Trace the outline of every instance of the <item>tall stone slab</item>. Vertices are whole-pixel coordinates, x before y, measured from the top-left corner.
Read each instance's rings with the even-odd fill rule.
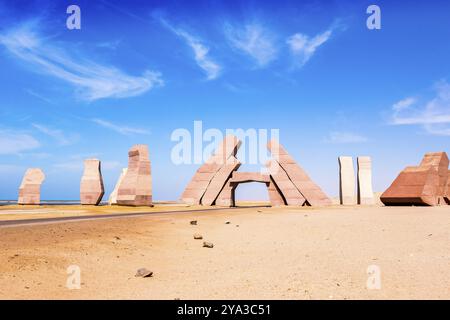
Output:
[[[45,175],[41,169],[37,168],[29,168],[25,173],[20,186],[19,191],[18,204],[25,205],[40,205],[40,193],[41,185],[45,179]]]
[[[302,206],[306,203],[306,199],[304,197],[294,184],[289,178],[285,171],[275,159],[270,159],[266,164],[269,173],[276,186],[281,192],[284,198],[287,205],[294,206]]]
[[[355,182],[355,176],[353,162],[353,158],[349,156],[340,156],[338,159],[339,164],[340,198],[340,205],[356,205],[356,198],[355,189],[356,191]]]
[[[216,199],[225,185],[225,184],[230,178],[233,172],[239,168],[241,164],[232,154],[226,161],[225,165],[220,168],[218,172],[214,175],[209,184],[201,200],[201,205],[209,206],[213,205]]]
[[[314,206],[324,206],[331,205],[332,203],[331,199],[324,193],[318,185],[313,182],[303,169],[302,169],[277,140],[271,140],[267,146],[273,157],[279,164],[282,167],[289,178],[298,190],[306,200],[307,204]],[[285,196],[287,202],[287,196],[285,195],[283,190],[279,185],[276,179],[274,179],[277,185]]]
[[[371,158],[367,156],[361,156],[357,158],[358,176],[358,204],[363,205],[373,205],[375,202],[374,198],[374,194],[372,186],[372,165]]]
[[[228,207],[234,207],[235,205],[235,191],[236,185],[232,184],[231,183],[227,181],[227,182],[223,188],[220,192],[215,202],[215,205],[219,206]]]
[[[445,188],[448,178],[448,170],[449,160],[445,152],[436,152],[434,153],[427,153],[419,166],[405,168],[398,176],[391,185],[381,196],[381,201],[386,205],[426,205],[430,206],[443,205],[445,201],[444,198]]]
[[[108,202],[109,205],[116,205],[117,203],[117,198],[118,190],[126,174],[127,170],[127,168],[123,168],[118,180],[117,181],[115,186],[114,189],[110,195]]]
[[[269,198],[272,207],[273,206],[282,206],[287,204],[285,199],[282,194],[280,190],[277,186],[275,182],[271,176],[270,181],[267,185],[267,187]]]
[[[228,158],[232,156],[235,157],[241,142],[235,135],[227,135],[212,155],[197,171],[185,189],[181,197],[182,201],[188,204],[195,205],[201,204],[201,200],[214,177],[226,163]]]
[[[101,171],[101,164],[100,160],[96,159],[88,159],[84,161],[84,170],[83,175],[81,179],[80,186],[80,203],[83,205],[98,205],[100,202],[104,194],[104,188],[102,176]]]
[[[117,205],[138,206],[152,206],[152,187],[151,166],[149,158],[149,153],[148,146],[142,144],[140,145],[136,145],[131,148],[128,154],[129,159],[127,171],[119,187],[117,194]]]

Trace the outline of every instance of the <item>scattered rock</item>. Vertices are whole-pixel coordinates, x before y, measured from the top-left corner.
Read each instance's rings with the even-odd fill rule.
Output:
[[[236,227],[239,227],[239,225],[236,225]]]
[[[151,277],[153,274],[153,272],[145,268],[142,268],[138,269],[135,275],[135,277],[143,277],[141,278]]]
[[[230,221],[226,221],[225,224],[230,224]]]
[[[213,248],[214,247],[213,243],[207,242],[203,242],[203,247],[209,248]]]
[[[193,235],[194,239],[200,240],[198,239],[203,239],[202,235],[197,233]]]
[[[197,220],[194,220],[190,221],[190,224],[193,225],[197,225]]]
[[[117,240],[121,240],[121,238],[117,236],[113,237]]]
[[[262,213],[262,210],[257,210],[257,212]]]

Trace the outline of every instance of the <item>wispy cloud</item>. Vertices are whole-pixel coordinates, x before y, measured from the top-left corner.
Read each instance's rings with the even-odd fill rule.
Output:
[[[149,133],[150,135],[150,131],[145,129],[139,128],[130,127],[121,125],[114,124],[108,121],[96,118],[90,120],[103,127],[110,129],[119,133],[123,135],[144,134],[148,135]]]
[[[86,56],[78,59],[72,56],[68,50],[62,45],[57,45],[49,40],[42,37],[35,31],[38,27],[35,22],[28,22],[19,27],[0,34],[0,42],[13,56],[30,65],[38,72],[58,78],[74,86],[81,98],[86,100],[91,101],[103,98],[122,98],[140,95],[156,86],[160,86],[164,84],[162,79],[160,73],[148,70],[144,72],[142,76],[133,76],[129,75],[115,67],[101,64],[91,61]]]
[[[25,92],[26,92],[32,96],[33,96],[45,102],[50,104],[54,104],[53,101],[52,101],[49,99],[40,94],[37,93],[30,89],[26,89]]]
[[[176,28],[171,25],[167,20],[161,18],[160,20],[163,26],[164,26],[186,42],[188,46],[192,49],[194,54],[194,58],[197,64],[206,74],[208,80],[212,80],[217,78],[221,74],[222,67],[209,56],[210,47],[208,47],[197,37],[180,28]]]
[[[22,152],[35,149],[40,147],[40,142],[30,135],[25,133],[8,130],[0,130],[0,154],[4,155],[13,154],[19,154]]]
[[[260,67],[266,66],[277,57],[278,50],[275,44],[275,36],[267,29],[257,23],[253,23],[238,27],[232,25],[227,22],[224,26],[225,35],[229,43],[234,49],[242,52],[248,55],[255,60]]]
[[[57,141],[59,145],[69,145],[73,143],[78,139],[78,135],[73,135],[67,136],[62,130],[56,129],[52,129],[48,127],[41,124],[39,124],[33,123],[32,126],[36,129],[42,133],[49,136]]]
[[[294,67],[299,68],[301,67],[309,61],[319,47],[329,40],[332,34],[332,28],[324,32],[317,35],[311,38],[308,35],[300,33],[296,33],[288,38],[286,42],[288,44],[290,51],[294,58]]]
[[[329,143],[338,144],[361,143],[369,141],[366,137],[361,135],[350,132],[340,132],[334,131],[336,132],[331,132],[327,138],[326,137],[325,142]]]
[[[418,98],[413,97],[409,97],[399,101],[392,106],[392,116],[390,122],[393,125],[420,125],[425,129],[427,133],[434,135],[439,135],[450,136],[450,84],[445,81],[439,81],[434,87],[434,91],[435,93],[433,97],[421,103]]]

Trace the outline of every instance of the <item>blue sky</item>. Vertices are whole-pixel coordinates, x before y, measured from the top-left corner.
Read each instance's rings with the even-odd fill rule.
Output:
[[[426,151],[450,151],[450,81],[449,77],[450,37],[450,3],[443,1],[297,1],[90,1],[0,1],[0,199],[15,199],[23,174],[28,167],[42,167],[47,177],[42,189],[42,199],[78,199],[83,158],[98,157],[102,162],[107,197],[127,160],[127,151],[135,143],[149,144],[152,165],[154,198],[158,200],[177,199],[198,165],[175,165],[169,156],[175,144],[170,138],[173,131],[179,128],[193,129],[194,121],[202,120],[204,129],[280,129],[280,141],[324,190],[333,197],[338,194],[338,155],[369,155],[373,158],[374,189],[382,192],[405,166],[417,164]],[[81,9],[81,30],[66,29],[66,7],[76,3]],[[381,7],[381,30],[368,30],[366,9],[372,3]],[[245,199],[264,195],[264,190],[254,184],[240,187],[238,196]],[[241,170],[258,170],[257,166],[247,165]]]

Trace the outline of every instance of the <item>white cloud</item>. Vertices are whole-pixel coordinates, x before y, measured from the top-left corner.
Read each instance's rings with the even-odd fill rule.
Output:
[[[327,41],[328,41],[332,33],[332,28],[326,31],[311,38],[306,35],[301,33],[297,33],[289,37],[286,41],[295,60],[295,67],[301,67],[313,56],[317,49],[319,47]]]
[[[421,104],[416,98],[407,98],[395,103],[392,107],[393,113],[391,119],[390,124],[395,125],[420,125],[425,129],[427,133],[434,135],[441,135],[450,136],[450,84],[445,81],[441,81],[435,85],[435,96]]]
[[[62,46],[58,46],[48,40],[41,37],[35,32],[36,26],[32,23],[28,23],[4,33],[0,34],[0,42],[13,56],[30,65],[35,70],[41,73],[53,76],[69,83],[75,87],[79,96],[83,99],[91,101],[103,98],[121,98],[134,96],[142,94],[156,86],[164,84],[161,78],[160,73],[148,70],[144,72],[142,76],[130,76],[114,66],[109,66],[96,63],[86,58],[76,58],[71,55],[69,51]]]
[[[0,130],[0,154],[6,155],[9,154],[19,154],[24,151],[32,150],[40,147],[40,143],[32,136],[28,134],[13,131],[9,130]]]
[[[160,19],[161,23],[167,28],[184,40],[193,51],[194,53],[194,58],[197,64],[206,74],[208,80],[212,80],[217,78],[221,74],[222,67],[212,59],[209,56],[209,47],[205,46],[200,39],[190,34],[184,30],[179,28],[175,28],[164,19]]]
[[[275,45],[275,40],[273,35],[269,31],[259,24],[255,23],[248,24],[240,28],[233,26],[229,24],[225,24],[224,31],[230,45],[235,49],[241,51],[254,59],[261,68],[275,59],[276,59],[278,51]]]
[[[119,133],[123,135],[142,134],[150,134],[150,131],[145,129],[139,128],[135,128],[121,125],[117,125],[105,120],[99,119],[91,119],[93,122],[103,127],[110,129]]]
[[[327,138],[326,137],[325,142],[337,144],[359,143],[366,142],[369,140],[365,137],[361,135],[349,132],[331,132]]]
[[[56,129],[52,129],[46,126],[40,124],[36,124],[34,123],[31,125],[39,131],[49,136],[57,141],[59,145],[69,145],[73,143],[74,141],[78,139],[78,136],[72,135],[69,137],[64,134],[62,130]]]

